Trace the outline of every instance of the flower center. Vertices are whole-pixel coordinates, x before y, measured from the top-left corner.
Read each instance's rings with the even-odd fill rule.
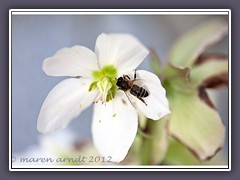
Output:
[[[99,95],[96,99],[95,102],[97,102],[100,100],[105,103],[113,99],[115,96],[116,91],[117,87],[116,85],[117,71],[115,67],[110,65],[111,66],[106,66],[99,71],[93,71],[92,76],[93,74],[93,79],[94,79],[89,88],[89,91],[96,89],[98,90],[100,94]]]

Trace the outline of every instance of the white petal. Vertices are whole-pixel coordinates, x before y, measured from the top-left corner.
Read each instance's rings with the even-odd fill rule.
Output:
[[[43,67],[44,72],[48,75],[55,76],[77,76],[88,77],[92,77],[92,71],[97,70],[99,70],[95,53],[93,52],[89,49],[85,47],[76,45],[70,48],[64,48],[58,51],[55,55],[44,60]]]
[[[127,154],[129,149],[131,146],[136,135],[137,131],[138,122],[137,121],[137,112],[130,106],[126,102],[126,97],[123,96],[122,92],[118,92],[113,101],[108,102],[106,105],[99,103],[95,104],[94,109],[94,113],[92,126],[92,130],[93,140],[96,147],[102,156],[107,157],[105,158],[111,157],[111,161],[115,162],[119,162],[123,160]]]
[[[137,73],[136,79],[140,79],[133,82],[148,91],[149,95],[147,97],[141,98],[146,102],[147,106],[140,100],[136,97],[128,93],[130,95],[130,99],[135,107],[139,110],[147,117],[154,120],[158,120],[164,116],[170,113],[169,106],[169,104],[166,96],[166,92],[164,88],[161,84],[160,79],[154,74],[150,72],[143,70],[140,70],[136,71],[136,75]],[[134,73],[133,71],[131,74],[128,74],[131,79],[133,79]]]
[[[101,68],[107,65],[113,65],[118,68],[119,73],[123,73],[131,71],[137,68],[137,67],[144,59],[147,56],[149,52],[140,41],[133,36],[128,34],[106,34],[102,33],[104,34],[99,35],[96,41],[95,51],[97,55],[99,62],[99,64]]]
[[[92,104],[98,93],[95,91],[88,92],[88,89],[91,82],[89,79],[83,78],[78,79],[73,77],[72,79],[68,79],[61,82],[52,89],[45,100],[43,104],[39,115],[38,120],[37,128],[39,132],[46,133],[65,128],[73,118],[77,117],[81,112]]]

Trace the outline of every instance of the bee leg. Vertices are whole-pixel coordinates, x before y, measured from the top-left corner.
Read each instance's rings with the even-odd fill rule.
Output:
[[[134,70],[134,79],[131,81],[133,82],[137,80],[136,78],[137,74],[136,76],[136,70]]]
[[[134,70],[134,81],[136,78],[136,70]]]
[[[135,106],[130,99],[126,92],[124,92],[132,106],[135,108],[137,108]]]
[[[140,100],[147,106],[146,102],[140,97],[137,98]]]

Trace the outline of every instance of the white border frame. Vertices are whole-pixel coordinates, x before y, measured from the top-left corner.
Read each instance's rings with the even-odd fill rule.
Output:
[[[231,171],[231,10],[229,9],[10,9],[9,12],[9,170],[12,171]],[[12,143],[11,139],[12,129],[12,115],[11,117],[12,109],[12,83],[11,79],[12,70],[11,72],[12,54],[11,34],[12,20],[12,15],[228,15],[229,19],[229,84],[229,115],[228,119],[229,127],[229,131],[228,138],[229,136],[228,153],[228,165],[220,165],[186,166],[170,166],[172,165],[164,166],[131,166],[127,165],[119,166],[83,166],[85,165],[77,166],[47,166],[49,165],[32,167],[28,166],[12,167]]]

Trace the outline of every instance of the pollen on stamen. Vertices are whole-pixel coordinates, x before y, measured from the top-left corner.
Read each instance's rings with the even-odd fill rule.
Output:
[[[82,104],[80,104],[79,107],[82,108]]]
[[[116,117],[116,113],[112,115],[112,117]]]
[[[100,118],[98,122],[101,123],[102,122]]]

